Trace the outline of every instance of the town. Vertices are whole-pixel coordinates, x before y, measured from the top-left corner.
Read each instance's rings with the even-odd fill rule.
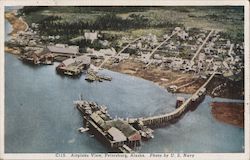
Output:
[[[62,127],[68,129],[66,138],[61,140],[69,145],[79,145],[87,148],[93,137],[106,146],[105,152],[134,153],[138,152],[144,144],[157,143],[164,139],[167,143],[171,143],[172,139],[171,135],[178,137],[181,143],[186,138],[183,134],[190,137],[194,136],[193,143],[196,148],[196,134],[205,138],[203,130],[207,125],[217,131],[217,127],[223,127],[225,122],[225,132],[230,123],[233,135],[236,127],[240,127],[239,143],[244,137],[244,105],[245,92],[244,87],[245,59],[243,35],[241,25],[242,15],[228,17],[218,8],[208,10],[208,14],[202,11],[203,7],[191,8],[193,7],[172,8],[142,7],[136,8],[124,7],[102,7],[71,7],[67,10],[63,7],[34,7],[26,6],[19,9],[5,13],[5,18],[13,28],[5,40],[5,57],[10,66],[17,64],[14,72],[26,71],[20,75],[22,82],[30,92],[23,94],[28,100],[32,97],[39,102],[38,96],[47,103],[39,103],[39,109],[45,109],[51,113],[59,110],[64,111],[52,116],[52,119],[58,120]],[[189,17],[187,21],[177,16],[171,19],[174,12]],[[165,153],[175,151],[175,147],[169,150],[169,145],[162,144]],[[233,13],[239,8],[222,8],[226,11]],[[69,107],[71,100],[80,114]],[[27,81],[22,77],[24,73],[33,77]],[[234,27],[227,25],[236,21],[241,21]],[[10,81],[7,92],[14,91]],[[20,97],[20,106],[28,106]],[[212,139],[210,134],[201,145]],[[79,100],[73,101],[76,94],[80,94]],[[223,14],[227,19],[226,21],[217,15]],[[199,126],[201,118],[206,125]],[[244,145],[235,148],[241,151]],[[198,24],[187,24],[189,20]],[[216,136],[213,143],[218,146]],[[71,93],[64,95],[64,89]],[[173,134],[168,132],[175,127]],[[43,92],[49,94],[43,98]],[[31,103],[32,108],[38,104]],[[224,137],[225,133],[217,133]],[[12,101],[7,101],[10,107]],[[162,138],[170,136],[169,140]],[[216,22],[211,26],[209,22]],[[13,78],[8,73],[9,79]],[[103,146],[97,146],[104,150]],[[182,122],[186,123],[179,127]],[[88,152],[97,151],[93,149]],[[20,86],[21,91],[25,90]],[[60,123],[64,119],[64,123]]]
[[[71,76],[80,74],[83,70],[89,67],[95,71],[108,64],[112,66],[117,66],[120,62],[132,60],[141,62],[145,64],[144,68],[145,70],[152,66],[159,68],[162,70],[168,70],[168,69],[184,73],[192,73],[196,76],[205,78],[216,70],[217,73],[231,80],[236,81],[241,80],[242,76],[238,76],[243,73],[244,65],[244,42],[235,44],[223,37],[218,30],[199,30],[191,28],[187,29],[175,27],[172,33],[165,34],[159,37],[150,33],[136,39],[131,37],[124,37],[121,39],[123,50],[119,52],[112,48],[97,50],[91,48],[87,48],[86,53],[80,53],[79,46],[75,46],[66,44],[55,44],[51,42],[48,44],[43,44],[36,30],[38,24],[34,24],[25,31],[19,31],[16,36],[7,42],[6,41],[7,46],[21,48],[14,54],[19,54],[21,60],[30,62],[34,64],[51,64],[55,61],[58,61],[62,63],[56,68],[59,70],[64,66],[63,73]],[[101,35],[96,32],[86,32],[84,36],[76,37],[76,39],[82,38],[93,41],[98,39]],[[48,37],[42,37],[42,39],[58,39],[61,37],[52,35]],[[171,86],[171,88],[175,90],[177,86]],[[105,41],[105,43],[113,43],[111,42]],[[75,69],[71,67],[75,65]]]

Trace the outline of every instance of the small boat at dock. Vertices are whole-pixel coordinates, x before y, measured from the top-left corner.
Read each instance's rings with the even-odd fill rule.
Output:
[[[102,75],[97,75],[97,73],[92,70],[88,70],[87,72],[87,76],[86,76],[85,80],[89,82],[97,81],[101,82],[106,81],[111,81],[112,79],[113,78],[108,76]]]
[[[90,129],[88,128],[81,127],[77,130],[82,133],[88,131]]]
[[[112,77],[100,75],[100,77],[99,75],[100,79],[108,81],[111,81],[112,79]]]

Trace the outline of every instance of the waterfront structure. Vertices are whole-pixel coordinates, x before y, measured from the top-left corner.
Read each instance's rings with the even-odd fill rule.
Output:
[[[192,96],[187,99],[181,98],[183,97],[178,97],[176,103],[176,108],[174,111],[160,115],[154,116],[137,118],[117,119],[112,119],[107,111],[107,107],[99,105],[94,102],[89,102],[81,99],[74,102],[77,109],[81,112],[83,119],[83,123],[85,128],[98,139],[113,150],[117,152],[127,152],[140,145],[143,138],[147,140],[154,137],[152,134],[153,132],[152,128],[160,127],[169,124],[174,123],[183,116],[186,112],[190,111],[194,111],[198,106],[204,99],[206,94],[206,86],[212,79],[216,73],[215,71],[207,80]],[[129,150],[126,148],[130,148]]]
[[[57,44],[55,45],[47,46],[48,50],[52,53],[57,54],[67,55],[74,56],[78,54],[79,54],[79,46],[70,46],[66,44]]]
[[[124,145],[126,145],[130,147],[132,147],[140,145],[141,137],[138,131],[125,121],[124,121],[117,119],[112,119],[103,113],[98,111],[93,113],[92,113],[89,118],[87,123],[89,123],[88,127],[89,127],[91,132],[98,136],[100,138],[104,140],[104,142],[112,148],[116,148],[121,147]]]
[[[62,73],[66,75],[72,76],[76,76],[81,74],[84,69],[88,69],[88,68],[90,65],[91,61],[90,57],[83,55],[84,56],[79,56],[74,58],[70,58],[65,60],[56,67],[56,71],[59,73]]]
[[[132,148],[134,148],[140,146],[142,138],[142,133],[147,134],[151,134],[149,133],[145,133],[146,130],[147,132],[147,127],[141,127],[138,125],[134,125],[138,123],[136,123],[132,124],[125,120],[121,119],[112,119],[110,115],[108,114],[107,109],[105,106],[98,105],[98,103],[85,101],[81,99],[81,100],[75,102],[77,109],[82,113],[83,119],[83,124],[85,128],[89,128],[90,135],[91,134],[92,134],[104,144],[110,148],[115,152],[132,152]],[[150,137],[148,136],[148,138],[152,138]]]
[[[183,98],[177,98],[176,106],[176,110],[170,113],[164,114],[162,115],[143,118],[112,119],[107,111],[107,107],[99,105],[94,102],[90,102],[83,100],[75,101],[76,106],[78,110],[82,113],[83,121],[84,128],[87,130],[104,144],[115,152],[121,152],[125,153],[129,152],[133,152],[132,148],[133,149],[141,145],[141,141],[150,139],[155,136],[152,135],[153,131],[150,127],[160,127],[164,125],[176,122],[183,114],[190,110],[194,110],[201,103],[205,96],[205,89],[203,88],[197,91],[193,96],[186,100]]]
[[[27,62],[33,64],[53,64],[54,59],[54,55],[49,52],[48,49],[44,48],[37,48],[34,50],[30,50],[22,55],[21,57],[20,55],[20,59],[24,62]]]
[[[177,98],[176,107],[177,109],[172,112],[161,115],[148,117],[139,119],[140,123],[141,123],[146,126],[155,127],[153,128],[168,124],[177,120],[187,112],[190,110],[193,111],[197,108],[200,103],[204,100],[206,93],[206,87],[211,80],[212,80],[216,73],[215,71],[207,80],[192,96],[185,100],[182,98]],[[130,119],[130,123],[132,123],[134,121],[139,121],[136,119]]]
[[[106,81],[111,81],[112,79],[112,77],[107,76],[103,75],[99,75],[98,73],[94,71],[95,70],[90,67],[87,71],[87,76],[85,78],[86,81],[90,82],[99,81],[99,82]]]

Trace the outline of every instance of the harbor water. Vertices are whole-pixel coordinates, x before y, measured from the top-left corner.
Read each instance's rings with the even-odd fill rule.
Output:
[[[177,95],[170,93],[151,82],[142,79],[127,75],[106,70],[102,70],[101,73],[113,77],[112,82],[100,82],[89,83],[84,80],[85,74],[77,79],[61,76],[56,74],[55,68],[57,64],[45,66],[31,66],[24,63],[11,54],[5,53],[5,140],[5,153],[47,153],[64,152],[69,153],[73,152],[84,153],[104,153],[110,151],[97,140],[86,133],[81,134],[76,130],[82,126],[82,118],[79,112],[73,105],[73,101],[78,99],[81,93],[84,99],[96,102],[107,106],[108,110],[112,117],[140,117],[160,114],[174,110]],[[145,142],[143,142],[139,152],[208,152],[244,152],[244,129],[223,123],[219,122],[212,117],[210,104],[214,99],[207,96],[203,102],[195,111],[189,112],[180,120],[176,123],[167,127],[156,129],[154,133],[155,138]],[[7,29],[4,37],[8,37],[7,33],[12,29]],[[230,101],[226,99],[217,99],[221,101]],[[5,26],[10,26],[6,20]]]

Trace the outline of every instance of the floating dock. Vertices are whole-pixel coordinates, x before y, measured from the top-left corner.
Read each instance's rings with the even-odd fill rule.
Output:
[[[99,75],[95,72],[91,70],[89,70],[87,71],[87,75],[85,79],[85,80],[89,82],[99,81],[100,82],[107,81],[111,81],[112,79],[112,77],[107,76],[103,75]]]

